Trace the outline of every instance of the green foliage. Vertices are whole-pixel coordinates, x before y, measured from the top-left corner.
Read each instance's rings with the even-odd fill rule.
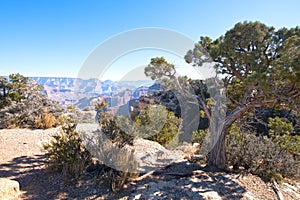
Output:
[[[0,109],[4,107],[9,105],[12,102],[20,102],[21,100],[26,98],[28,94],[29,85],[30,83],[27,77],[22,76],[22,75],[18,73],[16,74],[10,74],[8,79],[3,77],[1,77],[0,82],[0,89],[2,90],[0,94]],[[37,87],[33,87],[32,89],[39,90],[37,89],[41,89]],[[31,87],[35,85],[31,83]]]
[[[13,74],[9,75],[9,81],[7,85],[8,91],[9,92],[8,95],[11,100],[16,102],[20,102],[22,100],[20,99],[25,99],[26,97],[27,86],[29,81],[28,82],[28,78],[23,76],[18,73],[17,74]]]
[[[101,130],[113,143],[117,143],[121,147],[127,144],[132,145],[134,137],[140,137],[155,141],[165,146],[169,145],[174,146],[178,141],[178,137],[180,133],[181,125],[182,120],[175,116],[174,112],[169,112],[163,105],[148,106],[143,110],[139,110],[137,114],[132,115],[132,119],[128,118],[124,116],[116,116],[112,114],[104,111],[107,105],[103,100],[94,105],[98,114]]]
[[[63,109],[57,102],[51,101],[42,93],[42,89],[40,85],[19,74],[11,74],[8,80],[1,78],[0,83],[0,87],[2,88],[2,92],[0,92],[0,128],[42,128],[51,127],[56,125],[56,121],[63,110]],[[43,112],[47,109],[47,113]]]
[[[184,117],[182,130],[183,134],[177,140],[186,140],[191,141],[191,137],[192,131],[196,128],[207,128],[208,124],[208,120],[207,119],[211,117],[210,109],[211,109],[213,102],[208,91],[208,87],[205,81],[201,80],[192,80],[185,76],[176,76],[176,70],[174,65],[169,63],[162,57],[155,57],[157,58],[152,58],[150,63],[145,69],[145,74],[152,79],[160,80],[160,86],[163,90],[158,97],[156,94],[159,103],[163,104],[168,110],[174,112],[177,117]],[[156,135],[148,139],[161,142],[158,142],[162,144],[166,143],[165,139],[164,139],[157,135]],[[192,113],[198,110],[197,109],[201,110],[200,114]],[[192,126],[196,123],[200,125],[198,127]],[[151,98],[156,95],[148,97]],[[202,52],[198,52],[199,54]]]
[[[289,29],[283,28],[278,31],[279,38],[278,36],[279,42],[283,44],[280,48],[279,50],[279,54],[280,56],[278,60],[276,60],[276,64],[274,68],[273,69],[274,74],[278,80],[284,80],[282,81],[288,80],[290,85],[291,84],[295,84],[295,85],[298,89],[300,85],[300,50],[299,46],[300,44],[300,27],[294,28]],[[282,72],[282,71],[285,73],[279,73],[278,75],[278,72]]]
[[[97,112],[97,116],[99,119],[99,123],[101,130],[111,141],[112,142],[118,144],[119,147],[122,147],[127,144],[132,145],[133,143],[134,136],[131,131],[129,132],[124,130],[124,128],[121,128],[120,125],[123,124],[127,126],[126,124],[130,124],[129,120],[127,118],[120,116],[114,116],[113,114],[105,112],[106,108],[108,105],[104,100],[103,98],[100,102],[95,103],[95,108]]]
[[[164,78],[165,77],[171,78],[175,77],[176,72],[175,67],[173,64],[169,64],[163,57],[155,57],[157,58],[152,58],[150,63],[145,69],[145,74],[147,77],[151,77],[152,80],[160,80]]]
[[[134,136],[131,131],[129,132],[124,130],[129,130],[121,127],[120,128],[120,124],[128,124],[125,122],[129,120],[128,119],[124,117],[120,116],[114,116],[107,113],[103,113],[100,117],[100,124],[101,130],[113,143],[117,143],[119,147],[122,147],[127,144],[132,145],[133,143]]]
[[[157,142],[162,145],[166,146],[172,142],[173,147],[177,143],[180,132],[182,120],[180,118],[176,117],[174,113],[167,110],[164,106],[160,105],[154,106],[149,106],[144,110],[140,111],[140,113],[136,116],[134,120],[137,127],[137,134],[141,137]]]
[[[77,109],[76,106],[72,105],[69,105],[67,108],[67,112],[72,113],[76,113]]]
[[[289,29],[283,28],[275,31],[274,27],[269,27],[262,23],[258,22],[246,22],[238,23],[231,29],[227,31],[225,35],[220,37],[214,41],[207,37],[201,37],[200,41],[195,45],[194,49],[189,51],[185,57],[187,62],[200,66],[205,59],[197,53],[200,50],[208,52],[212,59],[216,63],[215,67],[218,72],[226,77],[224,80],[227,87],[227,95],[231,101],[229,107],[233,109],[241,104],[247,104],[252,103],[258,105],[266,106],[267,103],[272,104],[276,100],[287,101],[287,104],[279,104],[283,107],[287,105],[292,106],[299,105],[299,77],[300,73],[299,62],[299,57],[300,31],[299,27]],[[287,100],[293,97],[294,101]]]
[[[258,108],[271,107],[278,109],[286,109],[295,111],[299,111],[300,105],[300,78],[299,57],[300,31],[299,27],[289,29],[283,28],[276,31],[274,27],[269,27],[262,23],[258,22],[246,22],[238,23],[231,29],[214,41],[208,37],[201,37],[200,40],[193,49],[188,51],[185,57],[187,63],[191,63],[195,66],[201,67],[204,62],[214,62],[216,71],[222,75],[226,89],[226,94],[228,98],[228,109],[223,132],[225,136],[228,132],[227,127],[229,127],[236,121],[250,112]],[[209,162],[217,167],[225,167],[225,152],[214,149]],[[203,56],[207,52],[209,56]]]
[[[127,183],[133,178],[137,177],[138,175],[137,169],[138,165],[133,153],[126,145],[132,145],[134,137],[134,129],[132,129],[131,123],[128,118],[120,116],[115,116],[105,111],[108,104],[103,99],[94,105],[98,114],[100,127],[101,130],[97,136],[92,138],[86,138],[88,148],[92,153],[95,158],[102,164],[99,169],[95,176],[95,182],[99,185],[104,184],[110,188],[110,190],[114,192],[120,190]]]
[[[206,142],[205,139],[208,133],[208,129],[202,130],[204,129],[199,129],[201,130],[194,131],[192,134],[192,142],[195,143],[199,143],[200,145],[201,147],[202,145],[202,144]]]
[[[7,94],[8,91],[7,84],[8,83],[6,78],[0,77],[0,91],[1,89],[0,94],[0,109],[8,105],[8,101]]]
[[[299,136],[292,136],[291,134],[294,128],[292,124],[286,118],[282,118],[277,117],[273,118],[269,118],[269,122],[268,124],[270,131],[269,129],[269,134],[272,141],[277,144],[284,149],[291,153],[300,153],[300,145]]]
[[[267,170],[259,170],[255,173],[258,175],[264,180],[270,182],[276,181],[277,183],[281,184],[285,181],[284,180],[283,176],[279,173],[273,170],[269,170],[269,169]]]
[[[62,126],[62,131],[56,135],[53,136],[53,140],[46,144],[44,144],[44,148],[47,152],[46,154],[48,162],[48,167],[52,170],[58,171],[63,173],[66,177],[73,178],[79,178],[84,173],[86,168],[90,163],[91,159],[91,155],[83,145],[82,140],[79,133],[75,131],[76,125],[75,120],[70,117],[66,117],[63,125]]]
[[[10,74],[8,80],[5,78],[1,78],[0,81],[0,87],[2,90],[2,92],[0,96],[2,101],[6,101],[8,103],[12,101],[17,103],[21,102],[22,99],[26,99],[31,93],[41,92],[42,91],[42,87],[34,82],[35,81],[31,81],[26,77],[18,73],[16,74]]]
[[[241,167],[246,170],[254,174],[258,175],[267,181],[275,180],[279,182],[282,181],[282,177],[299,178],[298,170],[300,166],[299,158],[294,158],[291,154],[277,144],[273,143],[270,138],[264,137],[258,137],[251,133],[242,133],[240,129],[237,124],[233,124],[231,127],[227,136],[227,147],[226,152],[228,165],[232,165],[234,169],[238,169]]]
[[[90,111],[91,109],[91,108],[87,106],[88,107],[86,107],[81,110],[86,111]]]
[[[235,123],[233,124],[232,124],[229,130],[229,133],[227,137],[227,162],[231,165],[232,165],[234,169],[238,169],[241,166],[247,168],[249,168],[249,166],[248,162],[252,162],[249,160],[244,156],[246,152],[247,144],[246,140],[245,139],[245,135],[243,134],[242,133],[236,123]]]

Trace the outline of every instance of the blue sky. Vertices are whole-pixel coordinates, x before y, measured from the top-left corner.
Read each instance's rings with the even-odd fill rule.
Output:
[[[189,37],[196,42],[201,35],[207,35],[214,39],[225,33],[229,29],[233,27],[235,23],[243,21],[260,21],[275,28],[299,26],[300,12],[300,0],[294,0],[277,1],[265,0],[233,1],[177,0],[97,0],[18,0],[0,0],[0,76],[18,72],[27,76],[53,76],[76,77],[83,63],[94,49],[104,41],[119,33],[133,29],[147,27],[155,27],[169,29],[179,32]],[[149,63],[150,57],[163,55],[177,63],[176,58],[158,51],[146,51],[145,55],[130,55],[126,58],[121,58],[115,62],[115,73],[121,68],[127,68],[131,66]],[[114,77],[106,76],[112,79],[117,78],[120,74]]]

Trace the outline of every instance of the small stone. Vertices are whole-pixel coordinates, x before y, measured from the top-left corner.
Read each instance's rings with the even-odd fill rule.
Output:
[[[139,194],[135,195],[134,199],[137,200],[141,198],[142,194]]]
[[[158,191],[153,194],[156,196],[162,196],[164,194],[160,191]]]
[[[254,198],[252,193],[248,191],[246,192],[245,192],[243,196],[244,196],[245,199],[249,200],[253,200],[256,198]]]
[[[142,185],[138,187],[137,186],[137,190],[142,190],[146,189],[146,186],[144,185]]]
[[[222,199],[216,191],[209,191],[207,192],[201,193],[201,196],[206,200],[220,200]]]
[[[12,199],[18,197],[20,190],[19,182],[17,181],[4,178],[0,178],[0,199]]]
[[[193,192],[198,192],[199,190],[199,188],[194,187],[190,190]]]

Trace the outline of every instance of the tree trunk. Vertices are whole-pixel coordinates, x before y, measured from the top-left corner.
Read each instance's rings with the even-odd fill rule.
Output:
[[[215,125],[210,131],[211,131],[211,140],[210,142],[211,146],[211,150],[209,155],[208,164],[210,166],[216,167],[220,169],[226,169],[226,161],[227,163],[226,156],[226,136],[228,132],[231,125],[248,110],[246,106],[242,106],[235,109],[230,115],[226,116],[225,122],[224,123],[222,127],[222,130],[218,131],[219,127]]]
[[[217,139],[216,143],[211,145],[214,145],[209,155],[208,165],[216,167],[220,169],[226,169],[226,134],[224,130],[222,130],[222,131],[219,138]]]

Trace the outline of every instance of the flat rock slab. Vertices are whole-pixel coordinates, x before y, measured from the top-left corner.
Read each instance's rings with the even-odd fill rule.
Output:
[[[19,182],[17,181],[4,178],[0,178],[0,199],[10,199],[17,198],[19,194],[20,190]]]
[[[159,168],[162,168],[172,163],[177,162],[181,162],[185,161],[184,156],[185,158],[184,152],[179,150],[169,150],[164,147],[156,142],[140,138],[135,138],[132,145],[127,145],[123,148],[129,151],[127,152],[134,151],[134,157],[138,164],[139,165],[138,170],[143,173],[146,173]],[[82,137],[83,141],[87,148],[92,154],[96,158],[100,160],[105,164],[109,166],[114,166],[114,162],[112,158],[107,159],[106,157],[102,158],[99,152],[103,151],[114,152],[114,154],[122,153],[121,148],[116,148],[106,136],[99,129],[99,125],[91,123],[82,123],[77,125],[76,130],[82,133]],[[101,150],[101,146],[106,146],[106,150]],[[107,164],[113,161],[111,165]],[[98,142],[95,138],[99,138]]]

